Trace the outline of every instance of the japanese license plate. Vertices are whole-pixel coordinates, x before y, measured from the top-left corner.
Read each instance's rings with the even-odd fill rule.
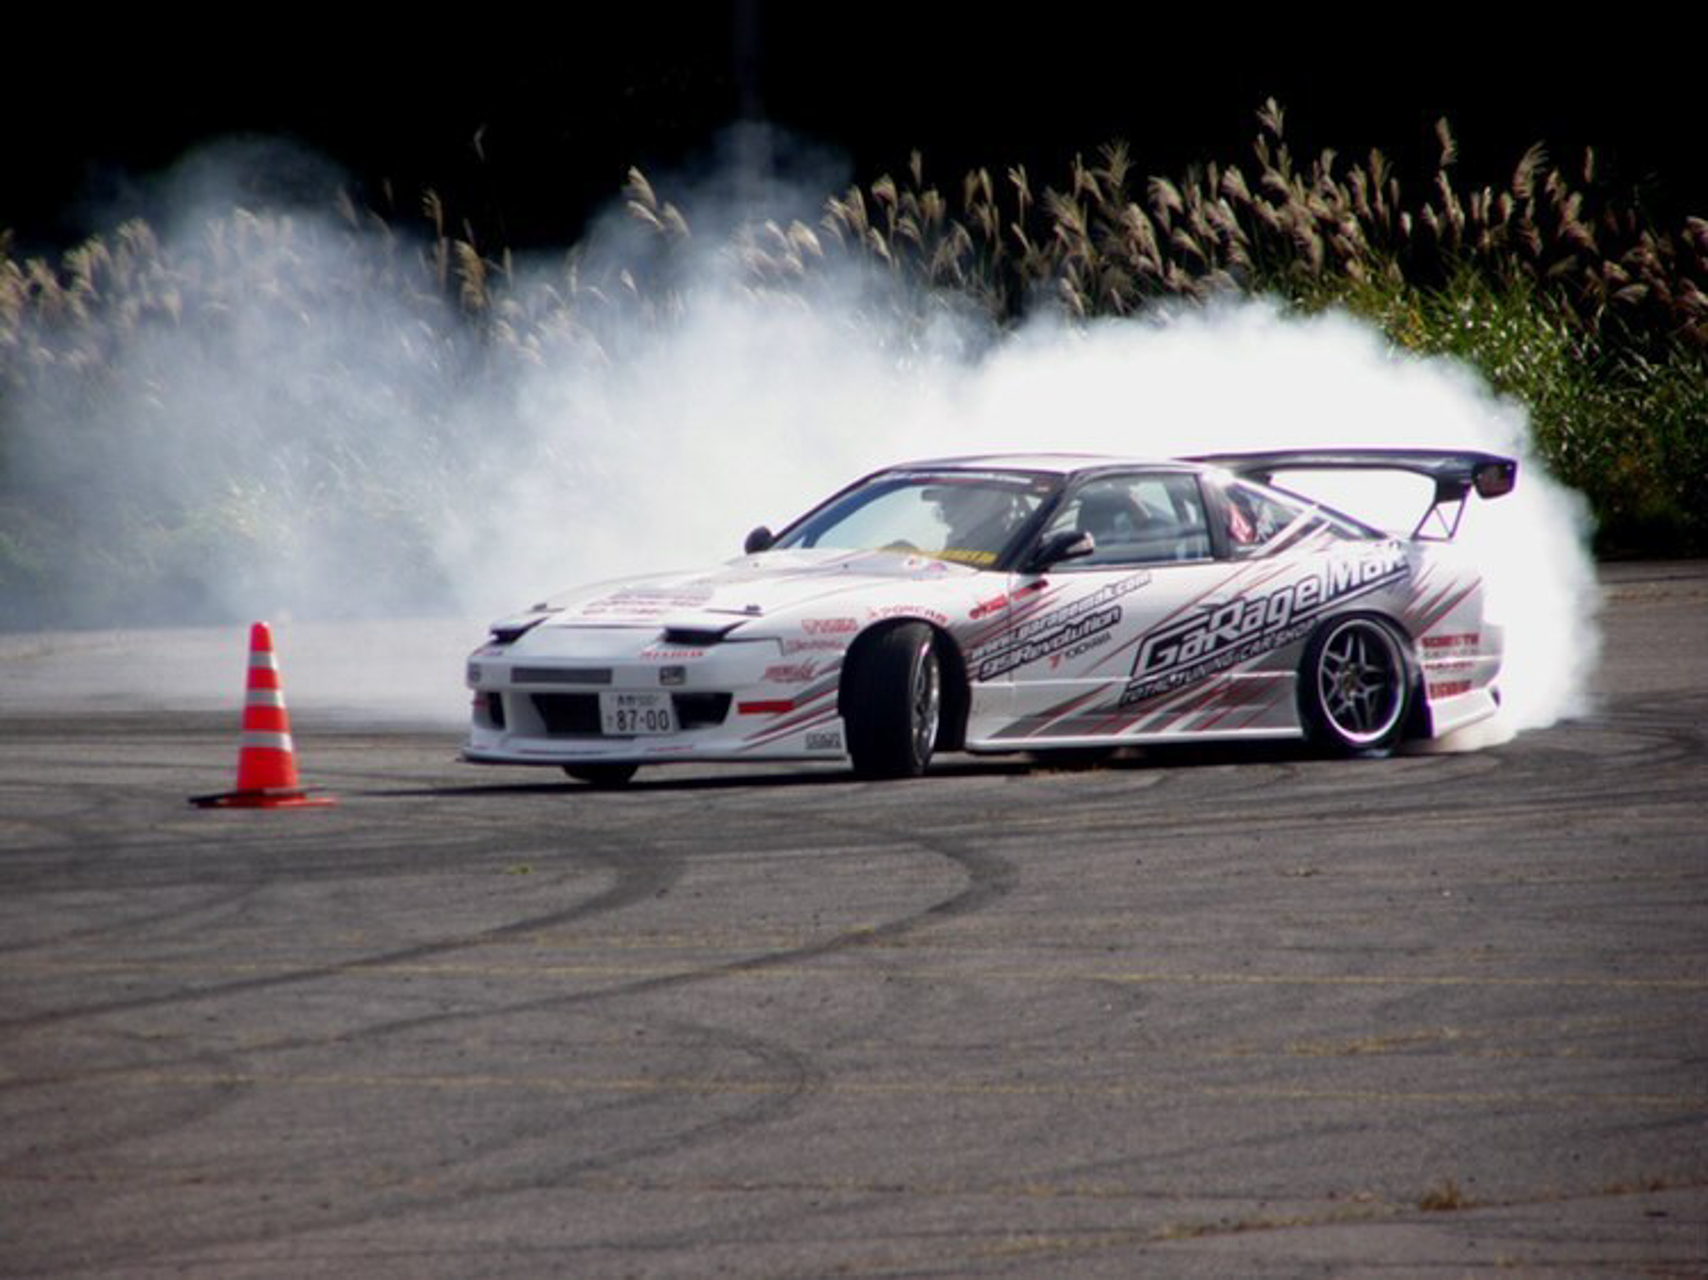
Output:
[[[675,733],[677,728],[671,694],[664,692],[604,692],[599,695],[602,731],[607,736],[653,736]]]

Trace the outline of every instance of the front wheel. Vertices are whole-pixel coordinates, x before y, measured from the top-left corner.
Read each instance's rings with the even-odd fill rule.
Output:
[[[863,646],[847,677],[843,700],[849,750],[856,773],[866,778],[893,778],[919,776],[927,768],[938,737],[942,700],[942,669],[931,628],[924,623],[905,623],[880,633]]]
[[[601,763],[562,765],[564,773],[570,777],[598,788],[613,788],[625,785],[631,780],[639,766],[635,764]]]
[[[1411,703],[1412,681],[1401,639],[1388,624],[1371,616],[1340,619],[1322,627],[1307,648],[1300,676],[1301,711],[1309,737],[1320,746],[1339,755],[1383,756],[1389,753],[1400,736]]]

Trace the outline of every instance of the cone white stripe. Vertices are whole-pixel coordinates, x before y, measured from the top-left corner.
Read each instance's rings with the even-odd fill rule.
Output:
[[[251,652],[249,666],[252,669],[278,670],[278,665],[274,653],[270,651],[255,650]]]
[[[282,690],[276,689],[252,689],[246,691],[245,705],[252,707],[266,707],[284,709],[285,705]]]
[[[242,748],[261,748],[278,750],[289,753],[295,751],[291,735],[287,733],[274,733],[251,731],[245,731],[242,735]]]

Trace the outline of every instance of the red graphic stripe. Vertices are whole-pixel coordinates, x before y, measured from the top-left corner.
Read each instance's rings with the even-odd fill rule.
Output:
[[[795,703],[792,707],[793,714],[784,719],[768,725],[743,739],[749,745],[760,745],[834,718],[837,713],[834,701],[827,702],[826,698],[832,690]]]
[[[1007,613],[978,631],[970,633],[966,642],[967,649],[977,649],[994,643],[1032,618],[1049,610],[1064,596],[1066,583],[1051,587],[1028,590],[1028,598],[1016,606],[1011,596]]]
[[[1415,634],[1421,636],[1428,633],[1443,619],[1448,616],[1482,586],[1480,580],[1476,580],[1463,588],[1438,608],[1427,615],[1415,628]]]

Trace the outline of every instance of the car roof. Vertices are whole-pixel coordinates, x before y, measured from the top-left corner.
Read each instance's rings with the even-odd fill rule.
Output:
[[[1004,454],[995,453],[980,455],[963,455],[913,461],[883,468],[889,472],[933,469],[1012,470],[1070,475],[1080,472],[1133,467],[1197,471],[1204,469],[1201,465],[1168,458],[1129,457],[1086,453],[1066,453]]]

